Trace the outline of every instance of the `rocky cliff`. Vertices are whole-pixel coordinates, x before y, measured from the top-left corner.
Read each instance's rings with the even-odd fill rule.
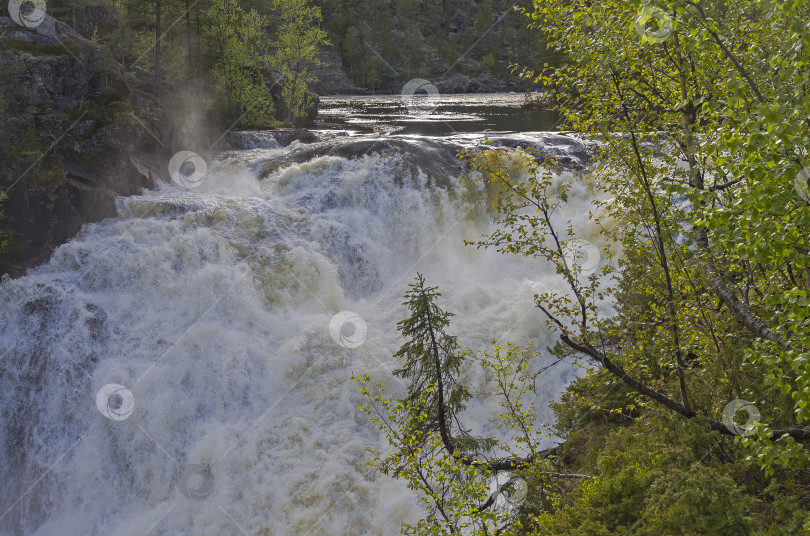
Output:
[[[109,57],[105,57],[100,48],[61,22],[46,15],[42,22],[30,29],[6,17],[0,17],[0,114],[3,127],[0,131],[0,188],[9,195],[2,207],[5,217],[0,226],[11,232],[10,244],[0,258],[0,272],[15,274],[47,255],[54,246],[72,237],[83,223],[114,215],[114,196],[131,194],[153,185],[154,178],[147,170],[151,164],[135,166],[132,156],[137,153],[142,156],[156,152],[155,142],[143,135],[149,121],[146,116],[157,107],[151,95],[134,88],[137,80]]]

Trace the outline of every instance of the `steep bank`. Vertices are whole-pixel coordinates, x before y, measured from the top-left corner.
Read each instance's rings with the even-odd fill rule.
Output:
[[[139,119],[136,114],[147,116],[158,110],[154,98],[130,87],[135,81],[118,64],[102,55],[100,47],[75,32],[65,24],[47,16],[40,25],[29,29],[5,17],[0,17],[0,60],[3,128],[0,134],[0,154],[6,165],[0,173],[0,184],[9,196],[2,207],[7,219],[1,224],[13,231],[10,250],[0,261],[0,271],[16,273],[47,255],[53,247],[74,235],[83,223],[115,215],[115,196],[135,194],[154,185],[154,178],[132,163],[131,155],[138,154],[143,159],[156,152],[155,141],[143,134],[147,123],[158,130],[148,119]]]

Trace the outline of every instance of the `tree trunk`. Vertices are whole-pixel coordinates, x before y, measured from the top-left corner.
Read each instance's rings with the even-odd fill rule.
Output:
[[[190,72],[194,72],[193,66],[194,60],[192,50],[192,33],[190,19],[190,11],[189,0],[185,0],[185,5],[186,30],[187,36],[187,49],[189,68]]]
[[[431,347],[437,379],[438,415],[441,439],[445,447],[451,456],[456,456],[454,446],[447,426],[444,399],[444,387],[442,378],[441,357],[431,322],[430,309],[429,305],[426,311],[429,328]]]
[[[196,40],[196,56],[198,59],[197,63],[198,75],[200,79],[200,87],[201,91],[205,91],[204,83],[205,79],[203,69],[203,57],[201,47],[201,20],[200,9],[198,6],[196,13],[196,35],[198,36]]]
[[[161,86],[161,14],[161,0],[156,0],[156,37],[155,60],[155,87],[156,91],[159,91]]]

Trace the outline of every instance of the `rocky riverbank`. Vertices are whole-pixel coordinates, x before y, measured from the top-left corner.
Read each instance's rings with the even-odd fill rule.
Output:
[[[495,93],[510,92],[540,91],[542,87],[529,81],[517,78],[510,80],[505,80],[483,72],[476,75],[455,74],[428,81],[433,84],[441,94]],[[309,84],[309,89],[320,96],[345,95],[360,95],[372,93],[369,89],[358,87],[352,82],[344,69],[340,56],[331,49],[322,53],[321,58],[322,64],[315,72],[317,79]],[[405,84],[403,83],[394,86],[390,94],[401,93]]]

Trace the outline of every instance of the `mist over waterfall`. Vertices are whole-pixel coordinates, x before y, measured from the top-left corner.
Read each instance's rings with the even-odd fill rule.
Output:
[[[349,138],[326,140],[317,153],[294,159],[297,142],[287,148],[256,142],[257,149],[228,152],[212,163],[204,185],[189,192],[164,183],[158,190],[117,200],[117,217],[86,225],[77,237],[57,249],[46,263],[17,279],[5,279],[0,286],[0,456],[8,462],[0,466],[0,534],[199,535],[398,534],[402,520],[415,521],[424,509],[417,497],[400,482],[371,470],[366,447],[384,448],[382,438],[357,407],[362,400],[350,374],[367,372],[395,395],[404,388],[390,371],[399,366],[391,357],[401,343],[395,325],[405,314],[401,296],[418,271],[442,291],[441,307],[456,314],[450,329],[464,345],[486,350],[492,338],[543,348],[554,341],[532,299],[535,293],[562,286],[551,265],[463,245],[492,229],[487,188],[474,174],[431,169],[428,162],[455,150],[434,141],[403,137],[412,154],[397,146],[365,154],[348,154]],[[485,396],[493,387],[481,372],[471,368],[466,379],[478,395],[466,413],[469,425],[494,434],[487,424],[497,413],[497,402]],[[539,377],[536,402],[541,423],[553,418],[547,406],[578,371],[561,363]],[[591,194],[569,172],[558,179],[572,181],[571,206],[582,208],[564,215],[584,226]],[[545,137],[524,135],[530,142],[553,150]]]

